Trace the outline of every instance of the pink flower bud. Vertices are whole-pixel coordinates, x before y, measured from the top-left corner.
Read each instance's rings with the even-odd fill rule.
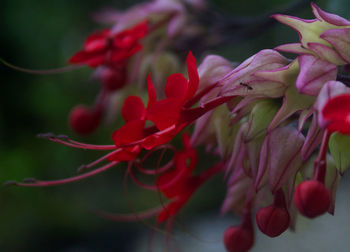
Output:
[[[261,232],[271,237],[274,237],[278,236],[284,232],[289,226],[290,221],[290,217],[288,211],[283,207],[279,207],[274,205],[270,205],[259,210],[256,215],[256,221],[259,228]]]
[[[120,69],[117,69],[107,68],[103,71],[102,76],[102,82],[105,88],[109,91],[114,91],[122,88],[126,83],[127,75],[125,66]]]
[[[312,218],[316,217],[325,213],[329,209],[330,203],[330,193],[328,189],[321,182],[314,180],[308,180],[310,181],[305,181],[298,185],[295,192],[294,197],[294,202],[296,206],[300,213],[307,217]]]
[[[230,252],[246,252],[250,250],[254,244],[254,234],[252,229],[250,228],[245,228],[241,226],[231,226],[225,231],[224,236],[224,242],[226,249]]]
[[[79,105],[72,109],[72,110],[69,116],[69,124],[72,129],[76,132],[80,134],[87,134],[91,133],[98,127],[101,117],[101,111],[96,109],[93,110],[87,107],[82,105]]]

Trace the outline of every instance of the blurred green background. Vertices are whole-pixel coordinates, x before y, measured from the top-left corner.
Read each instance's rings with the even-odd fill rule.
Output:
[[[16,71],[0,64],[0,79],[2,89],[0,95],[0,183],[10,180],[21,180],[27,177],[34,177],[40,179],[57,179],[74,175],[76,168],[99,157],[102,152],[77,150],[34,137],[39,133],[51,132],[68,135],[86,142],[100,144],[111,144],[110,136],[114,128],[103,126],[90,137],[81,137],[76,135],[68,128],[67,117],[71,108],[79,103],[92,104],[100,85],[89,81],[91,70],[86,68],[55,75],[32,75]],[[122,191],[122,176],[126,168],[121,165],[105,173],[81,182],[50,188],[19,188],[13,187],[0,189],[0,251],[117,251],[133,251],[137,239],[150,229],[140,223],[126,224],[107,221],[97,217],[91,212],[98,209],[114,212],[130,212]],[[0,0],[0,57],[16,65],[33,69],[45,69],[64,66],[71,55],[80,49],[85,37],[93,31],[102,27],[91,20],[91,14],[105,7],[110,7],[123,9],[138,1],[122,0],[115,1],[73,0]],[[252,38],[216,48],[209,52],[219,54],[233,61],[241,61],[260,50],[274,47],[282,43],[296,42],[298,38],[296,33],[289,28],[278,24],[261,31]],[[218,211],[225,192],[221,177],[216,177],[197,194],[185,211],[184,221],[190,221],[192,217],[215,216]],[[282,0],[251,0],[241,1],[214,0],[210,2],[227,15],[252,17],[283,9],[294,1]],[[136,209],[143,209],[159,204],[158,198],[130,184],[129,195]],[[320,7],[350,19],[350,4],[348,0],[317,1]],[[294,14],[304,18],[312,18],[311,8],[307,6]],[[143,251],[147,251],[145,243]]]

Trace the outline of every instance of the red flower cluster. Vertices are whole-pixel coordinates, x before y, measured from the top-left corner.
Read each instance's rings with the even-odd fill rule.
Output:
[[[79,134],[88,134],[92,132],[97,128],[99,124],[108,99],[108,94],[121,88],[127,83],[127,69],[126,64],[128,59],[137,52],[141,50],[142,46],[138,41],[148,33],[148,21],[144,21],[127,30],[114,34],[108,29],[103,30],[92,34],[85,41],[83,50],[79,51],[70,58],[69,62],[75,64],[83,64],[92,67],[102,66],[99,70],[101,80],[103,84],[103,89],[98,97],[96,104],[94,108],[88,108],[80,104],[71,111],[69,123],[71,128]]]
[[[173,74],[168,77],[165,89],[166,98],[157,101],[157,97],[155,88],[149,75],[147,81],[148,95],[149,99],[146,108],[140,97],[134,96],[129,96],[125,101],[122,110],[122,116],[127,123],[113,133],[112,138],[117,148],[121,147],[124,149],[108,159],[115,161],[127,161],[135,159],[140,152],[142,148],[151,149],[156,146],[163,144],[169,141],[188,124],[181,120],[181,110],[185,107],[187,102],[192,98],[198,89],[199,79],[196,65],[196,61],[192,53],[189,53],[187,59],[187,66],[189,77],[188,82],[182,74]],[[146,121],[154,122],[154,126],[146,127]]]
[[[138,41],[148,33],[148,22],[144,21],[129,29],[113,35],[110,30],[107,29],[94,33],[87,38],[84,44],[84,48],[72,56],[69,61],[70,63],[85,64],[91,67],[96,67],[101,65],[112,66],[122,64],[124,64],[127,59],[137,52],[142,49],[142,45]]]

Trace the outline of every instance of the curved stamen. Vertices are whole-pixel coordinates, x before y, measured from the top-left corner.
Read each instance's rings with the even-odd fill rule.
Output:
[[[114,150],[118,148],[114,145],[97,145],[87,144],[72,140],[68,136],[62,135],[55,135],[51,133],[45,133],[41,134],[38,134],[37,137],[47,139],[53,142],[59,143],[70,147],[81,149],[100,150]]]
[[[152,190],[154,191],[158,189],[156,186],[148,185],[145,184],[139,181],[133,173],[132,168],[132,166],[130,166],[127,171],[130,175],[131,178],[134,182],[136,184],[142,188],[148,190]]]
[[[122,149],[118,149],[114,151],[109,153],[106,155],[105,155],[98,159],[86,165],[84,165],[80,166],[77,170],[78,173],[80,173],[90,168],[107,159],[111,156],[112,156],[121,151],[122,151]]]
[[[159,150],[164,150],[168,149],[173,151],[175,152],[176,150],[172,145],[168,144],[165,145],[157,146],[150,150],[142,157],[141,161],[142,163],[146,161],[145,160],[149,158],[150,155]]]
[[[129,162],[128,165],[128,167],[125,173],[123,181],[123,193],[125,197],[127,203],[132,212],[136,212],[131,202],[130,201],[128,194],[127,185],[127,181],[129,173],[130,170],[132,165],[133,165],[132,162]],[[158,228],[158,227],[148,224],[145,220],[141,219],[139,219],[141,223],[155,231],[165,234],[166,232],[163,230]],[[164,207],[162,206],[161,206],[162,208]]]
[[[144,211],[140,212],[136,212],[128,214],[116,213],[111,213],[100,211],[94,211],[94,213],[98,216],[112,221],[125,222],[134,222],[142,220],[145,220],[154,217],[159,214],[162,210],[163,209],[160,205],[158,207]]]
[[[15,70],[31,74],[47,75],[50,74],[57,74],[66,72],[77,69],[83,66],[84,65],[72,65],[59,68],[43,70],[40,70],[28,69],[16,66],[0,58],[0,62],[4,64],[6,66]]]
[[[97,169],[84,174],[59,180],[49,181],[43,181],[39,180],[31,179],[27,182],[11,182],[11,184],[19,186],[28,187],[44,187],[53,186],[70,183],[82,180],[95,175],[103,172],[109,169],[119,163],[119,162],[114,161],[110,163]],[[9,183],[5,183],[6,186]]]
[[[144,169],[139,163],[135,163],[136,168],[141,172],[148,175],[156,175],[164,172],[170,169],[173,165],[173,160],[170,160],[168,163],[161,167],[157,169]]]

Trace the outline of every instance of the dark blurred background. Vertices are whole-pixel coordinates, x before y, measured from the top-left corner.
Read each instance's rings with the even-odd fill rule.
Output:
[[[95,216],[91,211],[100,210],[120,212],[131,212],[122,192],[122,176],[126,168],[121,165],[105,173],[81,182],[50,188],[10,188],[0,189],[0,251],[10,252],[29,251],[79,251],[83,252],[136,251],[147,251],[147,238],[144,242],[144,250],[135,248],[135,243],[150,229],[141,223],[127,224],[106,221]],[[88,81],[92,70],[86,68],[54,75],[33,75],[19,72],[0,64],[0,183],[10,180],[21,180],[27,177],[34,177],[40,179],[57,179],[74,175],[76,168],[99,157],[101,152],[77,150],[36,138],[36,134],[50,132],[68,135],[86,142],[100,144],[111,144],[112,127],[101,126],[92,136],[82,137],[75,134],[68,128],[67,117],[71,108],[80,103],[91,104],[99,88],[99,84]],[[137,1],[123,0],[107,1],[81,0],[0,0],[0,57],[13,64],[32,69],[45,69],[64,66],[72,54],[80,49],[85,37],[93,31],[103,27],[92,20],[91,14],[105,7],[124,9]],[[273,48],[281,43],[296,42],[299,38],[294,31],[280,24],[275,24],[260,30],[245,39],[233,39],[231,43],[212,49],[208,52],[219,54],[233,61],[241,61],[262,49]],[[210,215],[214,222],[225,192],[220,178],[215,178],[197,194],[185,211],[184,222],[189,223],[195,218],[202,220]],[[234,1],[224,0],[212,0],[209,2],[224,14],[240,17],[253,17],[285,9],[296,1],[278,0],[263,1],[259,0]],[[140,210],[159,204],[158,198],[130,184],[129,195],[135,208]],[[328,11],[350,18],[350,4],[348,0],[314,1]],[[309,4],[292,14],[305,18],[313,18]],[[196,249],[190,250],[185,247],[183,251],[202,251]]]

